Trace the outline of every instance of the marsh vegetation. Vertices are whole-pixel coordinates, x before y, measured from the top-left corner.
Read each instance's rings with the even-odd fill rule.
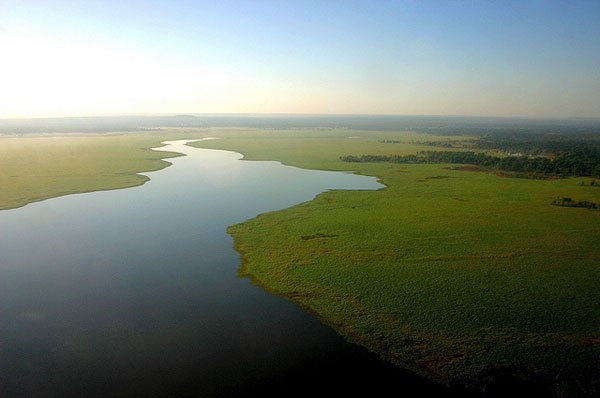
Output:
[[[240,274],[303,305],[350,340],[366,346],[393,362],[441,382],[482,386],[502,374],[539,381],[554,394],[594,395],[597,391],[600,320],[600,271],[598,264],[599,215],[584,208],[568,209],[549,205],[555,197],[578,197],[577,201],[600,202],[600,193],[581,182],[590,178],[528,179],[508,178],[490,173],[474,173],[448,167],[450,159],[492,158],[467,152],[434,152],[434,157],[415,162],[394,162],[390,159],[413,159],[415,153],[429,150],[423,141],[440,141],[440,137],[423,134],[363,132],[360,139],[291,137],[285,133],[233,135],[218,141],[192,144],[212,148],[234,149],[245,154],[246,159],[274,159],[302,167],[347,170],[378,177],[388,188],[376,192],[336,191],[320,194],[315,200],[280,211],[268,213],[229,228],[244,261]],[[344,153],[372,153],[362,162],[343,162]],[[385,140],[403,141],[391,146]]]
[[[518,150],[518,145],[493,150],[473,149],[480,137],[447,134],[443,136],[407,131],[328,129],[222,129],[162,128],[156,131],[114,136],[94,135],[64,139],[36,138],[45,149],[35,156],[32,146],[16,146],[16,140],[34,140],[30,137],[8,138],[21,153],[2,160],[10,167],[0,167],[9,195],[3,196],[3,207],[15,207],[41,198],[75,192],[137,185],[145,181],[135,171],[163,167],[165,154],[144,150],[167,138],[216,136],[222,139],[194,143],[190,146],[238,151],[248,160],[275,160],[302,168],[349,171],[376,177],[388,187],[378,191],[329,191],[296,206],[264,214],[228,228],[243,259],[239,276],[246,276],[267,289],[295,301],[351,341],[366,347],[394,363],[438,382],[483,388],[493,381],[523,378],[554,393],[593,395],[597,390],[600,320],[600,287],[598,214],[578,204],[600,203],[600,191],[592,174],[580,178],[577,164],[592,165],[596,152],[569,148],[560,154],[543,151],[541,162],[527,156],[516,157],[526,166],[533,162],[552,166],[562,174],[546,174],[557,178],[533,179],[505,178],[515,173],[495,167],[511,155],[502,155],[502,150]],[[88,164],[76,178],[70,170],[79,161]],[[350,153],[370,154],[356,162],[342,158]],[[34,157],[39,160],[24,167],[11,167]],[[477,160],[497,162],[489,166],[476,164]],[[23,190],[23,183],[37,192]]]

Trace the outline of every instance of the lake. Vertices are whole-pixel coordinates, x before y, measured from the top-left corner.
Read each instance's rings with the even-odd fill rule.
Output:
[[[266,394],[297,395],[320,391],[345,392],[393,387],[401,391],[439,392],[439,388],[399,369],[365,349],[349,343],[296,304],[236,276],[241,261],[225,228],[265,212],[285,208],[310,199],[328,189],[376,189],[383,187],[374,178],[338,172],[304,170],[270,162],[241,161],[238,153],[194,148],[184,145],[184,141],[171,141],[163,148],[189,155],[169,160],[173,166],[147,174],[152,180],[139,187],[66,196],[0,212],[0,395],[4,397],[125,396],[228,396]]]

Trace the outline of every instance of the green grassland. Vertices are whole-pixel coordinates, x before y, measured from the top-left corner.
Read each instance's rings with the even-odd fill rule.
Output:
[[[160,145],[161,141],[170,139],[189,138],[203,135],[202,132],[192,132],[173,129],[152,134],[71,134],[8,136],[0,136],[0,210],[23,206],[28,203],[68,194],[124,188],[143,184],[149,178],[136,173],[157,170],[167,166],[171,163],[160,159],[181,156],[176,153],[149,150]]]
[[[324,135],[322,130],[288,130],[284,132],[272,130],[259,130],[235,128],[167,128],[149,132],[129,132],[105,134],[88,134],[66,133],[46,134],[0,135],[0,210],[19,207],[29,203],[63,195],[95,191],[125,188],[140,185],[146,182],[149,178],[136,173],[159,170],[169,165],[164,159],[182,155],[161,151],[153,151],[149,148],[161,146],[161,142],[167,140],[200,138],[209,136],[222,137],[244,136],[250,134],[264,138],[280,137],[283,133],[288,138],[304,139]]]
[[[442,164],[344,163],[338,156],[353,154],[407,154],[426,149],[414,143],[441,138],[406,132],[355,132],[332,130],[317,133],[253,132],[224,134],[221,140],[199,142],[191,145],[239,151],[249,160],[277,160],[290,165],[314,169],[347,170],[378,177],[387,187],[378,191],[332,191],[319,194],[314,200],[280,211],[265,214],[229,228],[244,262],[239,274],[251,277],[253,281],[304,306],[348,338],[407,368],[441,382],[481,386],[501,371],[517,377],[543,377],[553,390],[567,394],[597,394],[600,367],[600,212],[586,209],[551,206],[556,196],[600,202],[600,189],[579,185],[585,178],[535,180],[503,177],[490,173],[453,170]],[[382,139],[400,140],[406,143],[384,144]]]
[[[251,277],[254,282],[303,305],[350,340],[363,345],[394,362],[436,380],[482,385],[500,369],[513,373],[546,375],[557,390],[599,393],[592,381],[600,379],[600,211],[550,205],[557,196],[599,203],[600,190],[589,184],[589,178],[535,180],[501,177],[490,173],[452,170],[445,164],[342,163],[338,156],[367,154],[404,155],[436,148],[421,144],[427,141],[465,141],[465,137],[441,137],[409,132],[362,131],[339,129],[258,130],[250,129],[170,129],[153,132],[117,134],[0,137],[0,209],[14,208],[35,201],[66,194],[129,187],[144,183],[148,178],[135,173],[163,168],[169,164],[161,159],[180,155],[148,150],[164,140],[213,136],[223,138],[191,144],[200,147],[234,150],[243,153],[248,160],[278,160],[286,164],[312,169],[351,170],[380,178],[388,187],[377,191],[331,191],[318,195],[314,200],[280,211],[264,214],[229,229],[244,260],[240,275]]]

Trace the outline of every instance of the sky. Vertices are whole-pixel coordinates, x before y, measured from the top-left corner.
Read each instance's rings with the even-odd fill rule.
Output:
[[[110,1],[0,0],[0,118],[9,118],[164,113],[270,113],[452,115],[548,117],[600,117],[600,1],[492,0],[467,1],[367,0],[228,1],[128,0]]]

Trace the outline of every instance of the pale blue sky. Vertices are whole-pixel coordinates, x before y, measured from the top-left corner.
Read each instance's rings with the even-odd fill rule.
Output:
[[[0,117],[60,116],[125,113],[214,112],[421,114],[563,117],[579,116],[600,117],[600,1],[397,1],[124,1],[0,0]]]

